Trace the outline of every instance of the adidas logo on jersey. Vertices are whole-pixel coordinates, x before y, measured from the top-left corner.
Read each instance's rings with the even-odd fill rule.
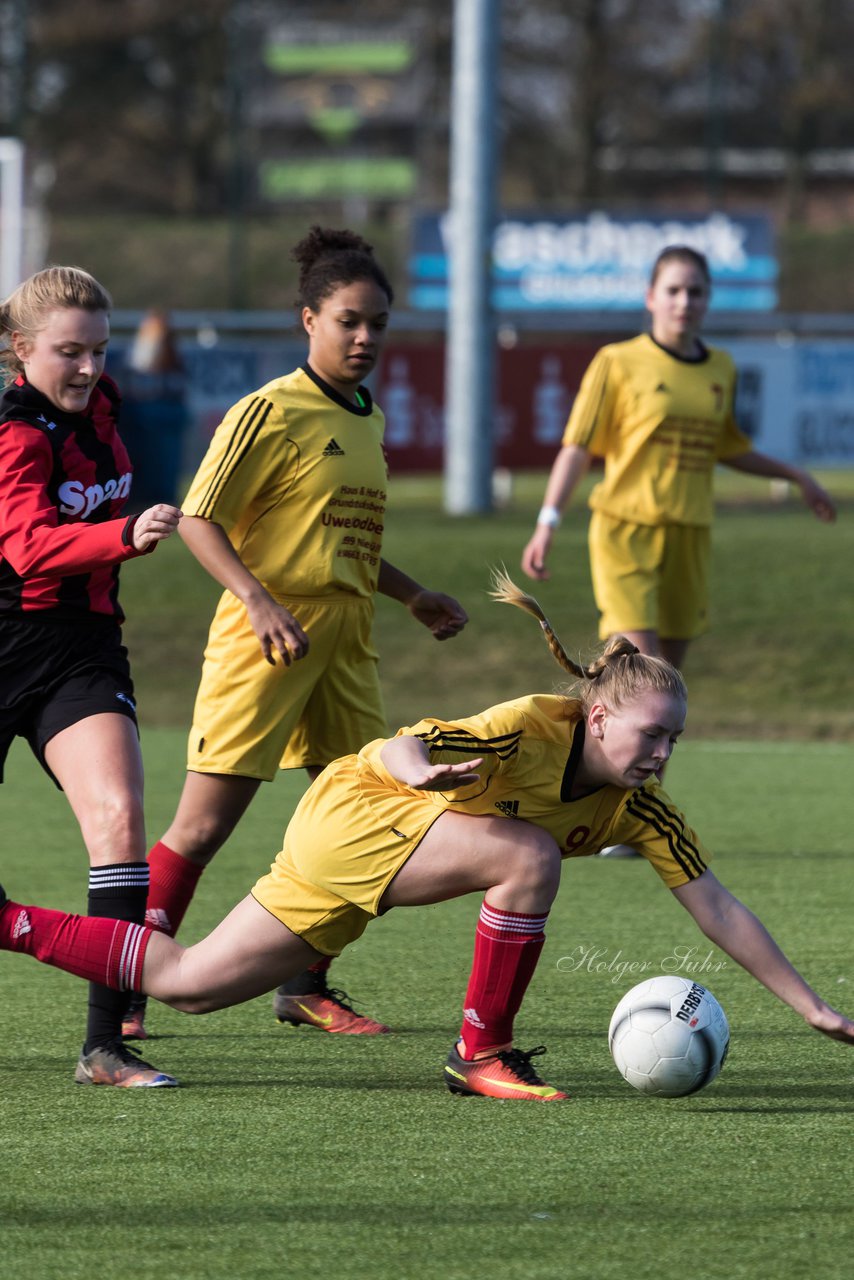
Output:
[[[30,917],[25,909],[21,909],[12,928],[12,939],[15,940],[32,931],[32,927]]]
[[[336,442],[333,437],[325,447],[322,454],[323,457],[336,457],[345,456],[345,452]]]
[[[496,802],[495,806],[499,811],[507,816],[517,817],[519,812],[519,801],[504,801]]]
[[[656,388],[656,393],[668,393],[669,389],[664,382],[660,382]]]

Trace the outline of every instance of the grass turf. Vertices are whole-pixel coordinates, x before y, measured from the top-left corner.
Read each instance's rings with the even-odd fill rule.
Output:
[[[366,1009],[394,1025],[395,1035],[363,1041],[277,1026],[267,998],[197,1020],[153,1005],[148,1057],[183,1080],[182,1090],[151,1093],[80,1088],[70,1079],[81,1036],[84,987],[78,980],[15,956],[0,955],[4,1177],[0,1196],[5,1274],[52,1280],[133,1275],[141,1280],[250,1280],[294,1274],[314,1280],[466,1278],[474,1273],[514,1278],[613,1277],[841,1277],[848,1274],[850,1135],[854,1073],[852,1050],[819,1037],[705,941],[644,864],[590,859],[567,864],[541,964],[517,1024],[520,1046],[548,1043],[545,1078],[570,1090],[573,1101],[548,1107],[453,1099],[441,1083],[441,1065],[457,1026],[477,907],[474,898],[384,917],[335,966],[334,977]],[[844,743],[687,742],[679,746],[667,783],[712,849],[718,875],[759,913],[812,983],[832,1002],[851,1007],[850,923],[854,877],[850,851],[850,780],[854,747]],[[730,1059],[719,1080],[699,1096],[679,1101],[644,1099],[620,1080],[608,1055],[605,1029],[621,993],[646,975],[676,968],[704,980],[727,1010],[734,1035]],[[84,857],[66,804],[19,746],[7,767],[4,876],[8,890],[24,899],[73,909],[85,901]],[[187,942],[204,934],[265,868],[302,783],[289,775],[263,790],[229,844],[203,879],[186,923]],[[158,833],[171,815],[184,759],[182,730],[145,729],[149,827]]]

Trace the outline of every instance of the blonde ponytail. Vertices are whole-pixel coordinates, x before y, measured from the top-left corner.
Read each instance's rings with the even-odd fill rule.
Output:
[[[648,690],[663,692],[687,701],[687,691],[681,675],[677,669],[663,659],[642,654],[625,636],[617,635],[610,638],[599,655],[587,667],[570,658],[536,598],[521,590],[503,569],[493,569],[490,596],[498,602],[514,605],[537,619],[551,653],[559,665],[576,679],[567,693],[579,699],[586,713],[595,702],[602,702],[615,710]]]

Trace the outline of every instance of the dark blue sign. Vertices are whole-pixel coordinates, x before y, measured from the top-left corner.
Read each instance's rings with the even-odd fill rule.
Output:
[[[640,309],[653,263],[660,250],[671,244],[688,244],[708,256],[713,279],[711,310],[767,311],[775,308],[778,269],[771,221],[762,215],[736,216],[721,212],[696,216],[594,213],[564,218],[506,217],[497,224],[493,238],[493,305],[498,311]],[[445,309],[448,299],[448,275],[453,239],[450,215],[431,215],[416,218],[414,251],[410,265],[410,304],[416,308]]]

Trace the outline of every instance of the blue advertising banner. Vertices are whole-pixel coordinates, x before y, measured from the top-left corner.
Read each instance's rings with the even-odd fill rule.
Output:
[[[722,213],[680,216],[613,214],[601,211],[567,218],[516,217],[499,220],[493,236],[493,304],[497,311],[641,309],[651,266],[661,249],[670,244],[687,244],[708,256],[714,282],[711,309],[721,311],[767,311],[775,308],[778,267],[771,221],[764,216]],[[445,309],[448,299],[448,281],[453,235],[450,215],[426,214],[415,219],[414,251],[410,261],[410,304],[416,308]]]

